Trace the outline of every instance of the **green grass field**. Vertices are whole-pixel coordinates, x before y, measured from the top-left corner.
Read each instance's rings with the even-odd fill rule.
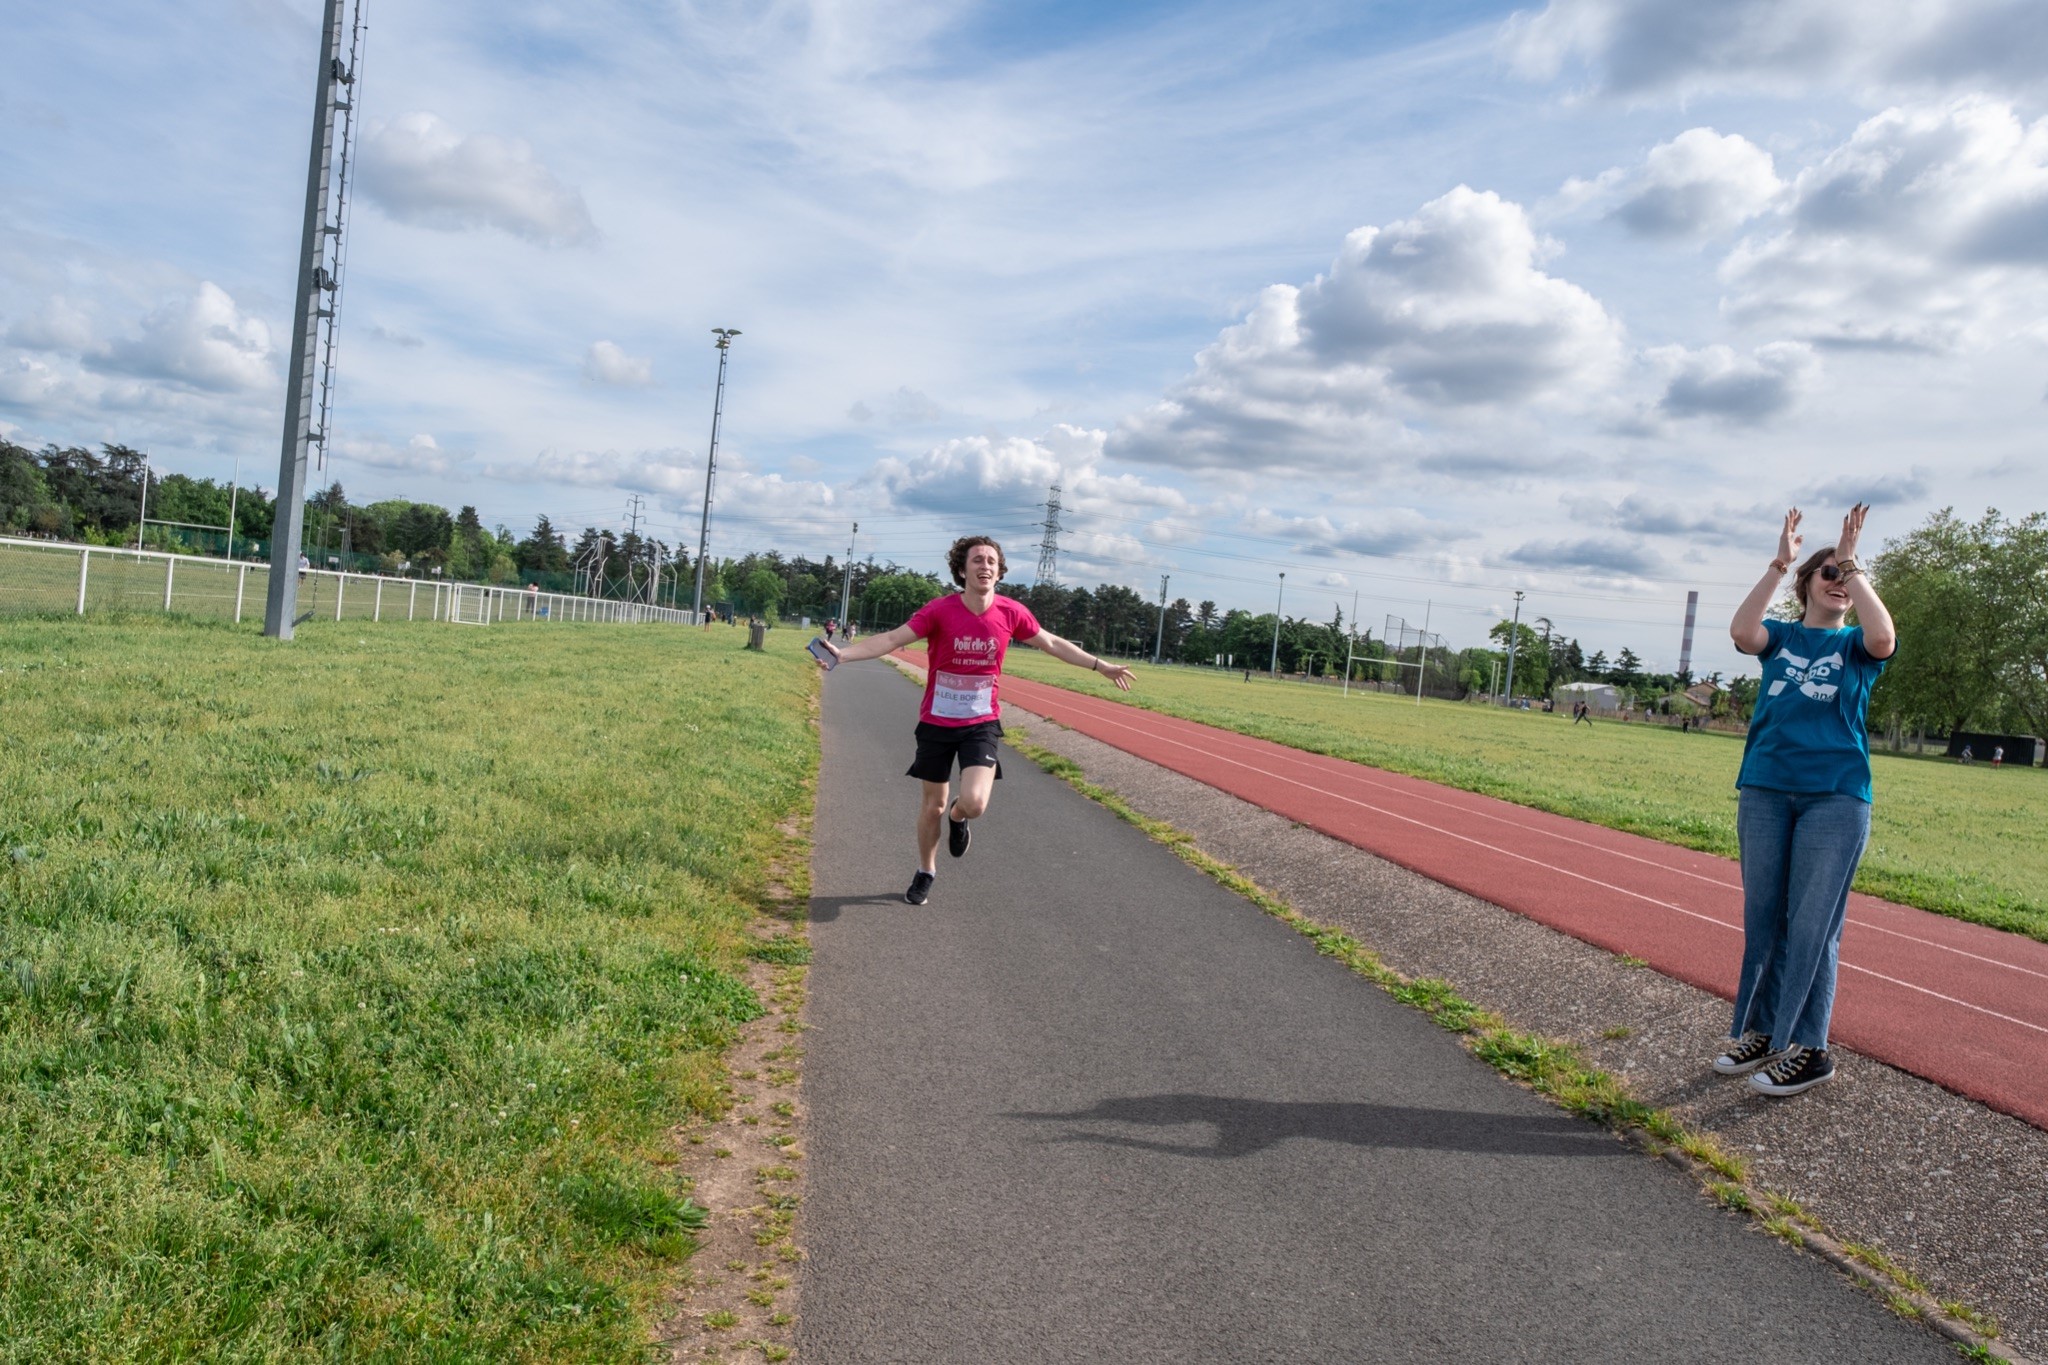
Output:
[[[717,1048],[760,1007],[737,977],[773,861],[796,852],[781,878],[802,893],[808,867],[780,822],[806,811],[817,749],[810,714],[816,685],[794,632],[777,632],[769,655],[745,653],[740,632],[646,627],[308,624],[287,647],[240,629],[157,616],[17,619],[0,625],[0,1357],[5,1360],[623,1360],[645,1350],[651,1315],[702,1217],[667,1170],[672,1126],[720,1103]]]
[[[1390,696],[1254,677],[1248,685],[1237,672],[1141,665],[1130,703],[1305,749],[1364,763],[1729,857],[1736,855],[1734,781],[1743,748],[1740,738],[1610,722],[1573,728],[1568,717]],[[2048,940],[2048,770],[1978,766],[1881,753],[1873,756],[1875,795],[1872,839],[1858,876],[1857,888],[1878,896]],[[1030,649],[1014,649],[1005,668],[1035,680],[1115,699],[1114,687]]]

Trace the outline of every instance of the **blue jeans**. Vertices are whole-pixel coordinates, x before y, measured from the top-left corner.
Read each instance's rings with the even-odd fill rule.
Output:
[[[1731,1035],[1739,1037],[1750,1030],[1769,1035],[1775,1045],[1825,1048],[1836,986],[1839,945],[1851,883],[1868,839],[1871,806],[1856,797],[1833,793],[1796,793],[1746,786],[1739,795],[1738,828],[1744,896],[1744,951]]]

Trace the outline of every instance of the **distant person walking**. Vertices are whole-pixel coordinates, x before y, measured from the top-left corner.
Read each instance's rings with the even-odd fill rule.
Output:
[[[824,646],[841,663],[880,657],[920,639],[927,641],[927,679],[917,725],[915,758],[906,773],[924,783],[917,828],[919,865],[903,897],[911,905],[925,904],[934,883],[941,821],[949,828],[948,851],[956,859],[967,851],[971,837],[969,822],[985,812],[1001,772],[998,754],[1001,735],[999,691],[1003,660],[1010,642],[1028,643],[1067,663],[1102,673],[1127,692],[1134,676],[1130,668],[1108,663],[1040,626],[1024,603],[994,593],[1007,567],[1000,545],[988,536],[967,536],[952,543],[947,564],[960,591],[929,600],[905,625],[856,644]],[[956,761],[961,769],[958,793],[949,786]]]
[[[2003,751],[2002,746],[1994,746],[1991,762],[1991,766],[1995,769],[2002,767]]]
[[[1591,722],[1590,715],[1590,704],[1582,699],[1574,705],[1573,712],[1573,719],[1572,724],[1575,726],[1582,722],[1590,726]]]
[[[1797,507],[1785,514],[1777,555],[1738,609],[1729,629],[1736,648],[1761,660],[1759,688],[1739,775],[1738,832],[1744,893],[1744,948],[1729,1047],[1712,1064],[1720,1074],[1749,1075],[1753,1089],[1774,1097],[1798,1094],[1835,1077],[1826,1044],[1837,978],[1839,943],[1853,876],[1868,841],[1872,792],[1866,721],[1869,691],[1898,648],[1894,622],[1854,557],[1869,507],[1859,503],[1845,516],[1838,542],[1811,555],[1798,567],[1793,587],[1803,613],[1799,622],[1764,619],[1803,543]],[[1852,607],[1860,624],[1845,624]]]
[[[838,630],[838,623],[835,617],[827,621],[824,627],[824,637],[828,642],[833,640]]]

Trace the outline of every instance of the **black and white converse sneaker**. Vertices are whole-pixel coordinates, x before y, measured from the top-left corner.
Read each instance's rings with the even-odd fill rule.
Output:
[[[1825,1049],[1813,1049],[1793,1044],[1781,1058],[1750,1077],[1749,1084],[1760,1093],[1773,1096],[1788,1096],[1800,1093],[1835,1078],[1836,1070]]]
[[[931,888],[935,881],[935,875],[919,869],[904,894],[904,900],[911,905],[922,905],[926,903]]]
[[[1712,1062],[1713,1070],[1724,1075],[1744,1075],[1769,1065],[1783,1055],[1784,1050],[1774,1047],[1768,1035],[1750,1031]]]
[[[949,804],[946,810],[947,821],[949,829],[948,850],[952,857],[959,858],[967,851],[971,840],[971,831],[966,821],[954,818],[953,813],[953,806]]]

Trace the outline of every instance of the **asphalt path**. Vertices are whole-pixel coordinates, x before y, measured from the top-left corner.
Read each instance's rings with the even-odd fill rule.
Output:
[[[1133,829],[1013,754],[965,860],[944,857],[930,905],[911,908],[899,896],[913,869],[917,784],[906,776],[917,691],[885,665],[844,667],[827,677],[814,859],[806,1101],[809,1111],[801,1358],[817,1362],[1605,1360],[1953,1360],[1953,1349],[1830,1270],[1712,1206],[1683,1175],[1504,1081],[1418,1012],[1399,1005]]]
[[[1036,713],[1607,950],[1641,958],[1662,972],[1732,1000],[1743,941],[1740,869],[1733,861],[1499,800],[1044,684],[1006,678],[1003,695]],[[1851,895],[1840,953],[1842,977],[1829,1039],[2048,1129],[2048,944],[1857,893]]]

